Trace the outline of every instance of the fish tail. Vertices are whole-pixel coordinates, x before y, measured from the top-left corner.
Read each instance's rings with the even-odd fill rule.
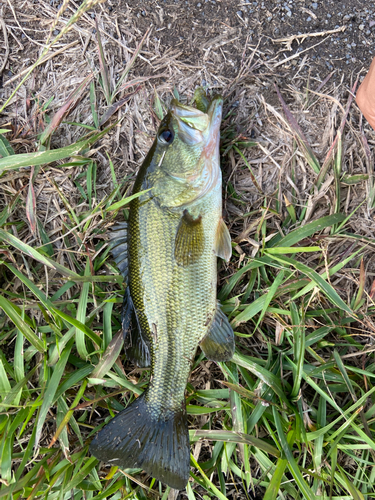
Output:
[[[146,392],[135,400],[131,405],[116,416],[104,429],[100,431],[90,445],[90,451],[97,458],[105,462],[109,462],[122,468],[141,468],[155,478],[173,488],[181,490],[185,488],[189,478],[190,462],[190,455],[189,438],[185,402],[180,410],[154,410],[146,398]]]

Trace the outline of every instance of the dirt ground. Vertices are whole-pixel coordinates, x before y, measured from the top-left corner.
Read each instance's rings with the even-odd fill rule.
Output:
[[[111,12],[119,14],[129,7],[136,26],[143,30],[152,25],[156,28],[154,35],[159,41],[161,47],[179,47],[185,59],[195,64],[208,61],[210,51],[214,50],[219,56],[207,63],[215,66],[220,62],[220,54],[225,63],[221,75],[229,77],[238,72],[246,57],[255,47],[263,62],[259,71],[277,67],[281,76],[292,79],[297,68],[302,73],[310,71],[315,78],[324,78],[328,71],[351,72],[357,73],[363,66],[367,66],[374,54],[375,10],[371,3],[354,0],[337,1],[333,0],[312,2],[300,0],[294,1],[252,1],[204,0],[200,2],[182,1],[152,1],[145,0],[138,2],[123,2]],[[282,64],[283,59],[291,60]]]
[[[154,74],[162,59],[168,57],[170,67],[178,61],[196,72],[202,83],[211,85],[222,83],[222,79],[234,80],[252,59],[251,71],[254,75],[269,76],[280,81],[285,85],[297,83],[298,79],[310,74],[312,80],[322,81],[329,73],[334,72],[334,79],[349,78],[368,66],[375,53],[375,8],[372,3],[359,0],[295,1],[254,1],[204,0],[200,1],[162,0],[118,1],[109,0],[96,7],[64,41],[75,40],[77,31],[84,49],[77,52],[74,47],[70,52],[74,54],[74,62],[69,68],[76,78],[83,68],[87,53],[95,42],[95,17],[100,17],[111,48],[111,58],[115,66],[120,68],[126,56],[126,47],[150,27],[151,33],[146,46],[152,55],[148,64],[142,68],[144,75]],[[43,45],[50,23],[61,4],[60,0],[45,2],[41,0],[1,0],[0,7],[7,31],[8,41],[4,40],[4,29],[0,35],[0,56],[3,61],[8,45],[9,53],[1,79],[0,87],[5,86],[0,95],[4,99],[12,85],[7,85],[8,80],[33,61]],[[69,49],[53,65],[56,79],[69,61]],[[40,91],[40,85],[36,84],[33,90]]]

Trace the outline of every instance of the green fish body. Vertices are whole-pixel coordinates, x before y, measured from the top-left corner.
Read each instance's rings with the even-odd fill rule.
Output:
[[[217,256],[229,260],[231,253],[230,236],[222,217],[221,172],[219,162],[219,133],[223,99],[216,97],[204,112],[172,100],[171,109],[162,122],[153,145],[138,173],[133,192],[148,191],[131,202],[129,222],[118,226],[111,234],[113,255],[128,284],[124,299],[123,322],[126,356],[140,367],[151,366],[150,383],[145,393],[111,421],[97,436],[91,444],[91,452],[102,460],[124,468],[142,468],[154,477],[177,489],[183,489],[188,482],[190,457],[188,430],[185,403],[185,391],[191,365],[199,344],[209,359],[220,361],[230,360],[234,351],[234,337],[232,328],[218,305],[216,297],[217,273]]]

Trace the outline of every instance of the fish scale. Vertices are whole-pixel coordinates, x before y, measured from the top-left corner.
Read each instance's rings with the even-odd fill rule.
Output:
[[[221,211],[221,184],[200,204],[200,211],[210,214],[204,221],[205,243],[207,250],[197,262],[187,267],[179,266],[173,257],[173,244],[180,219],[159,207],[153,201],[146,203],[146,196],[138,198],[131,208],[132,217],[130,221],[131,227],[140,228],[139,240],[145,245],[132,244],[135,238],[130,239],[130,260],[141,264],[130,269],[130,290],[133,297],[135,308],[145,313],[146,322],[145,326],[152,339],[151,354],[153,378],[146,397],[154,406],[167,411],[173,411],[180,408],[184,398],[186,383],[193,358],[199,342],[207,332],[207,319],[214,314],[216,307],[216,282],[217,278],[216,259],[213,255],[214,250],[215,224]],[[157,343],[151,335],[154,324],[157,329]],[[140,253],[147,256],[143,263]],[[145,288],[141,291],[140,282]],[[147,295],[147,300],[142,299]]]
[[[232,251],[229,233],[222,218],[221,177],[219,162],[219,132],[223,99],[216,97],[204,112],[174,101],[169,112],[162,121],[156,138],[138,173],[132,193],[141,192],[140,197],[132,199],[128,224],[120,224],[113,229],[111,243],[114,258],[127,282],[124,298],[122,322],[126,355],[130,361],[141,367],[151,366],[150,382],[146,391],[112,420],[95,438],[90,446],[92,453],[102,460],[124,468],[141,468],[173,488],[183,489],[188,481],[190,457],[188,427],[185,402],[185,391],[191,365],[199,344],[207,357],[215,361],[228,361],[234,353],[234,334],[228,320],[218,305],[216,298],[217,272],[217,256],[229,260]]]
[[[133,217],[137,219],[136,225],[141,228],[139,241],[145,241],[144,251],[147,256],[146,263],[130,270],[130,289],[136,309],[144,310],[147,321],[147,330],[152,333],[153,325],[157,327],[157,342],[152,337],[152,366],[153,378],[147,393],[147,400],[152,402],[154,409],[160,407],[167,411],[179,410],[184,399],[185,389],[191,363],[199,342],[207,332],[207,318],[214,313],[216,306],[216,259],[213,255],[215,230],[215,223],[221,210],[221,185],[217,187],[201,208],[210,214],[204,221],[207,250],[197,262],[186,268],[177,264],[173,257],[173,246],[179,220],[153,203],[145,203],[143,198],[139,198],[138,207],[132,206]],[[141,293],[132,293],[138,291],[140,281],[144,283],[147,300],[144,301]],[[134,246],[130,245],[131,260],[140,261],[132,255]],[[134,249],[138,256],[139,244]],[[156,224],[149,222],[156,220]]]

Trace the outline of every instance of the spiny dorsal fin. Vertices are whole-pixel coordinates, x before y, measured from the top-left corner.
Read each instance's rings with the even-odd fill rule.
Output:
[[[122,315],[122,323],[124,339],[124,348],[128,360],[140,367],[149,367],[151,363],[149,342],[140,325],[138,318],[130,293],[129,287],[127,287],[124,295]]]
[[[191,216],[187,210],[184,210],[183,216],[178,227],[175,240],[175,250],[174,254],[176,260],[179,265],[186,266],[197,261],[202,254],[204,249],[204,233],[201,215],[196,220]]]
[[[200,343],[200,346],[207,358],[214,361],[228,361],[233,357],[235,346],[233,330],[226,316],[220,308],[220,304],[218,303],[215,314],[210,325],[209,330]]]
[[[128,261],[127,238],[127,222],[122,222],[113,227],[109,234],[110,241],[109,245],[111,249],[111,252],[118,267],[120,271],[124,278],[126,278],[128,273]]]
[[[215,239],[215,246],[214,250],[216,255],[221,258],[228,262],[230,259],[232,254],[231,239],[229,231],[223,219],[220,218],[216,232]]]

